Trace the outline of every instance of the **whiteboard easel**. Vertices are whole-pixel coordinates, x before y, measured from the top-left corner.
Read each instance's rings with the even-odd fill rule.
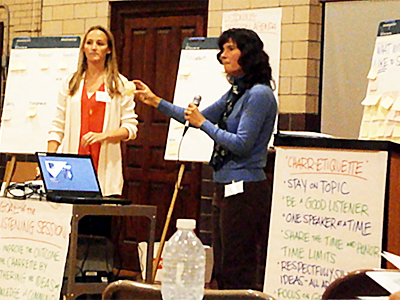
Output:
[[[400,20],[380,22],[379,26],[370,70],[368,74],[368,86],[365,99],[361,103],[364,107],[364,111],[359,134],[359,139],[380,140],[388,140],[399,143],[400,139],[400,89],[398,83],[398,79],[400,75],[399,61],[400,43]]]
[[[229,90],[230,85],[226,78],[226,74],[223,67],[218,61],[216,56],[219,51],[217,42],[219,38],[209,38],[196,37],[185,39],[182,46],[176,85],[173,102],[175,105],[186,108],[196,95],[200,95],[202,98],[199,107],[200,111],[207,107],[216,101]],[[196,162],[208,162],[211,156],[214,143],[210,137],[199,129],[190,128],[182,139],[184,125],[173,119],[170,120],[164,160],[172,160]]]
[[[178,106],[183,107],[187,107],[194,97],[198,95],[202,97],[199,108],[201,110],[210,105],[221,97],[230,87],[225,75],[223,66],[218,61],[216,56],[219,51],[217,42],[219,38],[190,37],[184,40],[182,48],[173,103]],[[212,153],[213,147],[213,141],[203,132],[200,129],[190,128],[183,137],[184,125],[171,118],[170,122],[164,159],[169,160],[200,162],[208,162]],[[174,192],[167,215],[159,246],[154,263],[153,272],[153,281],[155,280],[159,263],[164,246],[167,232],[173,211],[178,192],[181,188],[181,182],[186,164],[182,163],[179,170]]]
[[[38,151],[46,151],[47,147],[48,132],[54,113],[61,81],[66,76],[76,70],[79,53],[80,37],[76,36],[67,36],[65,37],[24,37],[14,38],[10,55],[9,68],[5,91],[5,97],[0,129],[0,152],[12,154],[11,162],[5,170],[5,180],[8,187],[16,162],[16,153],[27,154],[32,154]]]

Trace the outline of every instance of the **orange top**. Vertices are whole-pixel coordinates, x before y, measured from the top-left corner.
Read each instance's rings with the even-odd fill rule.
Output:
[[[81,98],[81,122],[80,141],[85,134],[89,132],[93,132],[100,133],[103,131],[103,127],[105,111],[105,102],[101,101],[96,101],[96,93],[94,93],[89,99],[86,89],[85,85],[84,85]],[[90,154],[92,157],[96,171],[98,170],[98,166],[100,149],[101,143],[94,143],[94,144],[83,147],[80,143],[78,153],[81,154]],[[98,91],[105,92],[105,87],[104,82],[98,89]]]

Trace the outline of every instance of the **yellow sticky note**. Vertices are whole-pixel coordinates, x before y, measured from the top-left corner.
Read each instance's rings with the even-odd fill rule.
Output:
[[[167,151],[167,155],[170,156],[177,155],[178,153],[178,148],[179,144],[176,142],[169,142],[168,144]]]
[[[387,115],[386,118],[387,120],[394,121],[395,119],[396,113],[397,112],[393,110],[389,110]]]
[[[398,95],[397,98],[396,97],[392,106],[392,110],[399,111],[400,111],[400,98]]]
[[[395,115],[393,120],[396,121],[400,121],[400,111],[395,111]]]
[[[19,60],[18,67],[20,71],[26,70],[27,69],[27,65],[26,60]]]
[[[36,116],[37,112],[37,107],[34,105],[33,105],[29,107],[27,112],[27,116],[32,118],[32,117]]]
[[[185,126],[184,125],[184,124],[178,122],[174,122],[172,125],[172,129],[177,130],[175,129],[180,129]]]
[[[47,58],[42,58],[40,62],[40,68],[43,70],[45,70],[49,68],[50,64],[50,60]]]
[[[370,123],[368,122],[362,122],[360,130],[360,138],[367,138],[369,134]]]
[[[378,74],[378,65],[374,63],[371,66],[371,67],[367,76],[368,79],[376,79],[376,78]]]
[[[370,121],[372,117],[371,118],[373,111],[372,106],[364,106],[363,119],[362,117],[363,122],[366,121]]]
[[[386,126],[385,122],[380,122],[376,135],[378,137],[383,137],[385,133]]]
[[[191,70],[191,66],[189,65],[184,65],[180,67],[179,70],[179,75],[188,76],[190,75]]]
[[[380,103],[380,105],[386,109],[389,109],[392,105],[394,103],[395,99],[391,94],[387,94],[387,95],[382,96]]]
[[[381,122],[375,121],[373,122],[371,122],[369,130],[369,137],[373,138],[377,137],[378,130],[379,128],[379,123]]]
[[[400,137],[400,122],[396,122],[396,124],[395,124],[392,136],[395,137]]]
[[[21,71],[26,70],[27,66],[26,65],[26,61],[24,60],[19,59],[15,59],[10,62],[10,67],[9,67],[11,71]]]
[[[388,123],[385,129],[385,131],[384,136],[387,137],[391,137],[393,133],[395,127],[395,123],[393,122],[389,122],[391,123]]]
[[[374,92],[378,90],[378,80],[376,79],[372,79],[374,80],[370,80],[368,85],[368,89],[370,92]]]
[[[11,105],[7,105],[3,110],[2,116],[2,120],[8,121],[11,120],[12,116],[13,106]]]
[[[58,64],[59,68],[60,69],[64,70],[68,68],[68,59],[64,57],[62,58],[61,58]]]
[[[388,110],[381,106],[379,106],[377,114],[377,119],[380,120],[385,120],[388,113]]]
[[[14,60],[16,59],[12,60],[11,59],[9,67],[10,71],[15,71],[19,70],[19,60]]]
[[[364,105],[370,105],[368,106],[376,105],[380,99],[381,98],[381,94],[367,94],[365,98],[362,102],[361,104]]]

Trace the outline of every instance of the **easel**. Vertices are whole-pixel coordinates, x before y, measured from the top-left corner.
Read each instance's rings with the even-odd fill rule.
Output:
[[[7,190],[6,188],[10,185],[11,179],[16,167],[16,155],[12,153],[11,160],[6,163],[5,174],[4,172],[3,182],[5,189],[4,187],[3,195],[1,196],[6,197],[7,195]]]
[[[178,74],[189,66],[192,71],[188,74],[183,71],[184,76],[178,76],[175,91],[175,97],[173,103],[178,106],[186,107],[188,99],[185,95],[192,95],[189,99],[196,95],[202,95],[202,105],[207,106],[211,104],[229,89],[230,85],[225,76],[221,70],[221,66],[214,56],[219,52],[218,41],[218,37],[211,37],[207,38],[201,37],[186,37],[182,44]],[[157,270],[165,242],[166,235],[178,192],[181,187],[181,182],[185,167],[183,163],[180,167],[174,192],[165,223],[153,269],[153,282],[155,279]],[[196,162],[208,162],[213,148],[213,143],[208,136],[205,134],[201,136],[196,134],[196,143],[189,146],[193,149],[197,150],[195,155],[191,152],[191,158],[186,157],[181,160]],[[181,130],[179,126],[171,125],[168,134],[167,140],[172,142],[167,145],[165,160],[177,160],[174,141],[177,131]],[[212,87],[210,94],[206,93],[203,86]],[[193,58],[198,56],[203,58],[200,60],[194,60]],[[195,72],[195,70],[201,70],[201,72]],[[203,67],[207,65],[206,71]],[[170,151],[168,151],[168,147],[171,147]],[[185,77],[182,81],[179,79]],[[186,79],[190,77],[190,81]],[[190,82],[194,85],[188,84]]]
[[[179,189],[181,189],[181,182],[183,175],[185,167],[185,163],[182,163],[179,170],[178,175],[177,182],[176,182],[174,191],[170,206],[167,215],[166,222],[165,222],[160,242],[156,257],[154,263],[153,268],[153,272],[152,281],[154,283],[157,272],[159,263],[164,246],[167,232],[171,218],[178,193]]]

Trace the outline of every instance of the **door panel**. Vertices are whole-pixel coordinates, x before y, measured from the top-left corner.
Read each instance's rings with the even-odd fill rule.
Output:
[[[113,24],[117,24],[112,30],[116,39],[116,44],[120,46],[117,50],[120,72],[129,79],[141,79],[158,95],[172,102],[173,98],[181,48],[184,38],[194,36],[205,36],[208,1],[159,1],[167,4],[162,8],[156,6],[152,7],[155,1],[147,1],[149,5],[138,9],[137,2],[130,12],[127,1],[112,6]],[[122,143],[125,185],[124,183],[124,197],[131,199],[136,204],[157,205],[156,241],[160,239],[174,191],[181,162],[163,160],[168,131],[169,119],[159,111],[136,100],[136,110],[139,122],[137,140]],[[191,218],[198,219],[200,202],[201,172],[201,163],[185,163],[185,170],[168,231],[167,240],[175,231],[176,218]],[[124,229],[119,240],[139,242],[146,239],[145,230],[149,224],[144,219],[136,218],[122,221],[126,225],[117,227]],[[128,245],[124,244],[120,247],[126,255]],[[177,2],[183,4],[178,10]],[[186,6],[182,3],[186,3],[187,10],[182,9]]]

